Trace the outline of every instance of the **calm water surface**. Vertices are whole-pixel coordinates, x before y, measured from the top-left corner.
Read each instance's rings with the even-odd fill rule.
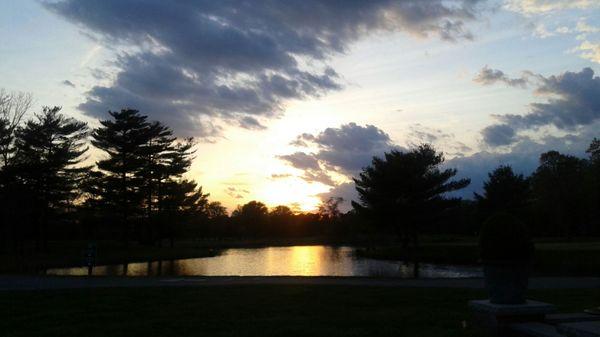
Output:
[[[220,255],[212,257],[133,263],[118,265],[96,266],[93,271],[93,275],[103,275],[152,276],[156,275],[175,276],[377,276],[411,278],[415,277],[415,264],[398,261],[385,261],[355,257],[353,253],[354,247],[308,246],[291,246],[283,247],[249,248],[224,250]],[[419,264],[417,277],[424,278],[455,278],[478,277],[482,275],[480,268],[468,266],[436,265],[432,264]],[[45,270],[48,275],[87,275],[87,267],[77,267],[73,268],[58,268]]]

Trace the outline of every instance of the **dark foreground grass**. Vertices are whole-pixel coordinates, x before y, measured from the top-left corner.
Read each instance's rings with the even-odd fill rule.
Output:
[[[0,336],[261,336],[452,336],[485,336],[471,327],[467,323],[470,317],[467,300],[485,297],[483,291],[462,289],[418,289],[377,287],[261,285],[257,286],[228,286],[185,288],[126,288],[22,292],[0,292]],[[556,303],[562,311],[580,311],[586,308],[599,305],[600,290],[540,290],[531,292],[530,298]]]
[[[535,243],[536,249],[534,259],[534,274],[546,276],[600,276],[600,242],[596,241],[566,242],[553,242],[544,241]],[[419,261],[424,262],[446,264],[479,264],[479,249],[476,239],[468,241],[435,243],[431,242],[424,243],[416,253]],[[362,257],[393,260],[412,260],[411,252],[394,245],[368,249],[357,250],[357,255]],[[511,249],[508,243],[506,249]]]

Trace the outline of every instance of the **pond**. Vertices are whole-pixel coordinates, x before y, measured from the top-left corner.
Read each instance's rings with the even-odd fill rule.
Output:
[[[356,276],[414,278],[458,278],[481,277],[482,273],[479,267],[471,266],[455,266],[451,265],[419,264],[417,269],[414,264],[400,261],[386,261],[354,257],[354,247],[310,246],[291,246],[283,247],[247,248],[225,249],[219,256],[209,257],[122,264],[118,265],[95,266],[92,275],[119,276],[274,276]],[[47,275],[87,275],[87,267],[75,267],[73,268],[55,268],[46,270]]]

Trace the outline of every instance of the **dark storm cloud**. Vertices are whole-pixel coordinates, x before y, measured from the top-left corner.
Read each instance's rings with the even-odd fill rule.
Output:
[[[492,69],[486,66],[480,70],[480,71],[473,80],[475,82],[484,85],[490,85],[494,84],[498,82],[502,82],[510,86],[516,87],[520,87],[525,88],[529,82],[528,77],[528,71],[522,77],[518,78],[511,78],[506,75],[503,71],[499,70]]]
[[[487,127],[482,131],[484,142],[491,146],[506,145],[513,143],[519,139],[517,132],[523,130],[533,130],[547,126],[552,126],[567,132],[571,132],[600,120],[600,77],[594,75],[594,71],[590,68],[585,68],[578,72],[566,72],[562,74],[545,77],[541,75],[535,75],[537,87],[534,92],[539,96],[546,97],[546,102],[534,103],[529,104],[529,111],[523,115],[510,114],[506,115],[494,115],[501,122]]]
[[[479,11],[476,0],[394,0],[352,1],[302,0],[280,1],[208,0],[171,2],[159,0],[64,0],[44,3],[46,8],[80,26],[84,31],[109,48],[120,52],[115,64],[119,70],[112,85],[93,87],[87,94],[87,100],[79,108],[89,115],[104,117],[107,110],[134,107],[165,121],[184,134],[209,135],[219,132],[219,127],[210,124],[215,118],[246,127],[257,128],[256,117],[272,118],[280,115],[287,100],[318,96],[341,87],[339,76],[326,64],[332,55],[345,52],[350,43],[375,31],[402,31],[421,37],[436,36],[444,40],[469,39],[471,35],[464,23],[476,19]]]

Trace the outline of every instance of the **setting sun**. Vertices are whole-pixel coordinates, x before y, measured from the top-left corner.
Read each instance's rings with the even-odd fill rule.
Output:
[[[266,182],[262,189],[258,189],[255,197],[258,200],[262,200],[270,207],[281,205],[287,205],[294,211],[300,211],[304,212],[316,210],[322,199],[317,194],[328,192],[328,188],[322,184],[316,183],[308,183],[296,177],[290,177],[288,178],[275,180]]]

